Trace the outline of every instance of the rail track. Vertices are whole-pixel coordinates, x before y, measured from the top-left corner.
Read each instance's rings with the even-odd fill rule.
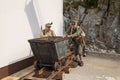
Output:
[[[74,54],[71,54],[67,55],[67,56],[64,62],[60,61],[63,62],[59,65],[61,66],[57,66],[57,70],[52,69],[54,68],[46,67],[42,67],[41,69],[37,70],[36,69],[24,76],[19,79],[20,80],[64,80],[64,73],[70,73],[72,67],[73,68],[77,67],[77,64],[74,60],[75,57]]]

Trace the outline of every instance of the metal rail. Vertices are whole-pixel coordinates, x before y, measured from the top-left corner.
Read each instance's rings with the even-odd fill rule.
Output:
[[[53,70],[51,71],[49,76],[46,78],[32,77],[32,79],[29,78],[28,76],[34,73],[35,75],[35,70],[32,71],[26,75],[20,78],[19,80],[50,80],[54,80],[55,76],[63,72],[65,68],[67,68],[73,61],[74,56],[75,58],[74,54],[70,54],[72,55],[67,55],[66,62],[65,60],[65,65],[60,66],[58,70],[57,71]],[[45,67],[41,68],[41,69],[37,71],[38,75],[42,75],[45,71]],[[62,73],[60,76],[62,77]],[[62,80],[61,78],[60,80]]]

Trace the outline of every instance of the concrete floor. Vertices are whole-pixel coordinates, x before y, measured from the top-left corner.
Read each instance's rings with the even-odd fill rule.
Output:
[[[70,74],[65,74],[65,80],[120,80],[120,60],[118,61],[110,59],[108,59],[102,58],[89,56],[83,59],[84,61],[84,65],[83,67],[79,67],[79,65],[77,68],[73,69],[72,70]]]
[[[76,68],[72,68],[71,72],[69,73],[71,74],[63,74],[65,75],[64,78],[65,76],[64,80],[120,80],[120,60],[117,60],[102,58],[90,56],[88,56],[84,58],[83,57],[84,65],[83,67],[79,67],[79,66]],[[3,79],[1,80],[16,80],[23,76],[24,75],[32,71],[33,70],[33,66],[29,67],[21,71],[14,74]]]

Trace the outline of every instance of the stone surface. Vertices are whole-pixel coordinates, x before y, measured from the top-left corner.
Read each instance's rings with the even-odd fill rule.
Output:
[[[103,58],[95,57],[91,56],[87,56],[87,57],[83,59],[84,63],[84,66],[83,67],[79,67],[79,66],[76,68],[72,69],[70,74],[65,74],[65,80],[120,80],[120,61],[118,60],[119,61]]]
[[[65,13],[65,14],[69,15],[69,17],[65,15],[63,15],[67,18],[65,20],[64,18],[64,22],[68,25],[65,25],[66,29],[69,27],[70,27],[70,21],[75,20],[77,20],[80,24],[80,21],[83,20],[82,24],[84,26],[81,26],[84,31],[85,31],[86,35],[86,37],[85,37],[87,45],[91,45],[91,43],[93,47],[96,46],[98,51],[102,50],[101,53],[102,52],[106,53],[101,49],[108,50],[113,50],[113,49],[118,53],[120,53],[120,12],[118,11],[116,11],[116,14],[112,7],[112,3],[110,6],[110,12],[109,10],[108,15],[106,14],[107,6],[108,5],[99,3],[99,7],[101,8],[100,10],[94,9],[88,9],[87,12],[87,14],[83,12],[85,12],[85,8],[81,6],[78,6],[78,9],[71,8],[70,10]],[[115,1],[115,6],[118,6],[116,1],[118,0]],[[84,15],[85,16],[84,21],[83,19]],[[116,7],[115,7],[116,9],[118,8]],[[113,10],[114,12],[114,13],[112,12]],[[91,50],[90,48],[89,50]],[[93,49],[92,51],[94,51]],[[67,19],[67,22],[66,20]]]

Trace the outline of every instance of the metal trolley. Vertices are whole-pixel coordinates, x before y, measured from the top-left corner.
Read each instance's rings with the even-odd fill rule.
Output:
[[[37,61],[35,64],[36,68],[39,69],[42,67],[46,67],[46,66],[50,67],[54,67],[52,68],[57,69],[59,62],[62,58],[65,58],[65,55],[67,51],[68,45],[68,40],[69,40],[68,38],[56,37],[47,37],[43,38],[37,38],[28,40],[29,42],[34,55]]]

